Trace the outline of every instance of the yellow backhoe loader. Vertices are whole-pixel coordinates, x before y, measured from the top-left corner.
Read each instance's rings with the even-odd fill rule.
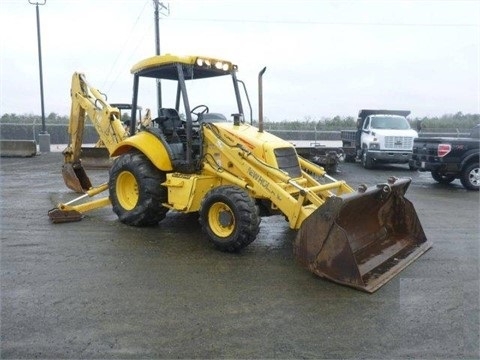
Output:
[[[298,156],[293,145],[263,130],[263,101],[262,78],[265,68],[259,74],[259,127],[245,121],[242,98],[249,99],[243,82],[237,79],[237,66],[228,61],[200,56],[176,56],[168,54],[150,57],[134,65],[131,71],[133,76],[132,118],[130,131],[126,131],[121,123],[119,109],[109,105],[100,91],[87,84],[84,74],[76,73],[72,77],[70,130],[71,142],[64,152],[63,176],[68,187],[84,194],[68,203],[59,204],[48,213],[54,223],[80,220],[87,211],[111,205],[121,222],[135,226],[152,226],[161,221],[169,210],[185,213],[198,212],[202,228],[216,247],[227,252],[239,251],[256,239],[262,216],[283,215],[291,229],[299,230],[293,248],[297,260],[312,272],[332,281],[372,293],[431,247],[431,242],[427,240],[412,203],[403,196],[412,180],[391,178],[384,183],[355,190],[343,181],[338,181],[327,175],[324,169]],[[79,153],[86,112],[113,160],[107,183],[93,187],[82,165]],[[175,105],[169,108],[160,108],[151,125],[139,131],[135,125],[140,80],[145,78],[161,79],[162,83],[172,81],[176,86]],[[218,89],[209,80],[226,78],[233,89],[232,121],[220,113],[212,113],[207,105],[191,106],[187,85],[201,79],[211,88]],[[108,196],[97,200],[83,200],[108,190]],[[219,98],[226,99],[224,87],[219,86]],[[183,104],[185,119],[178,116]]]

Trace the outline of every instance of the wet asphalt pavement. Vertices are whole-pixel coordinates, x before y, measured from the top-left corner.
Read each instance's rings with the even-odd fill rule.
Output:
[[[427,237],[435,243],[431,249],[374,294],[368,294],[315,277],[296,263],[291,249],[295,235],[281,216],[263,218],[258,239],[239,254],[220,253],[212,247],[193,216],[171,213],[156,228],[135,228],[120,224],[109,207],[91,213],[80,222],[54,225],[50,223],[46,212],[60,201],[67,201],[77,196],[65,187],[61,174],[61,153],[49,153],[30,158],[1,158],[1,179],[1,354],[1,359],[38,358],[271,358],[475,359],[479,358],[479,193],[464,190],[458,180],[449,185],[439,185],[432,180],[429,174],[409,171],[407,166],[387,166],[374,170],[365,170],[358,164],[341,164],[337,176],[353,186],[383,182],[390,176],[414,178],[406,196],[413,202]],[[96,184],[106,180],[106,170],[88,170]]]

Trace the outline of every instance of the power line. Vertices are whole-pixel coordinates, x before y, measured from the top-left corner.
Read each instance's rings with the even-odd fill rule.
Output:
[[[129,43],[132,38],[133,34],[144,11],[149,0],[146,0],[143,7],[142,8],[133,25],[130,32],[129,31],[129,36],[119,52],[113,64],[110,68],[110,70],[105,79],[103,83],[102,87],[106,87],[106,85],[120,58],[126,50],[127,48],[130,49],[129,47],[125,46],[125,45]],[[119,73],[122,70],[117,69],[117,75],[116,75],[114,80],[107,91],[109,91],[114,84],[117,79],[118,79]],[[138,42],[137,45],[134,51],[138,48]]]
[[[359,22],[336,22],[314,21],[306,20],[308,21],[288,20],[265,20],[243,19],[225,19],[207,18],[203,19],[193,18],[170,18],[170,21],[199,22],[245,23],[274,24],[310,25],[340,26],[406,26],[429,27],[480,27],[480,23],[393,23],[373,22],[369,23]]]

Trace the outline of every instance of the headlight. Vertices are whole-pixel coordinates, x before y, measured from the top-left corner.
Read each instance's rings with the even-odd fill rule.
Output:
[[[369,149],[376,150],[376,149],[380,149],[380,144],[378,143],[370,143],[369,145]]]
[[[215,68],[219,70],[228,71],[229,69],[229,64],[225,62],[219,61],[218,60],[215,64]]]
[[[202,67],[213,67],[218,70],[229,71],[231,66],[229,62],[220,61],[209,59],[201,58],[197,58],[196,63],[197,66]]]
[[[210,67],[211,65],[211,64],[210,60],[201,58],[197,58],[196,62],[198,66],[205,66]]]

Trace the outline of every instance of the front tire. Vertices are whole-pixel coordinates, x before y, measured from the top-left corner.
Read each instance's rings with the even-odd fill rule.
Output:
[[[260,220],[259,211],[254,201],[243,189],[233,186],[220,186],[209,191],[202,201],[200,207],[200,223],[203,229],[208,235],[212,243],[220,250],[230,252],[236,252],[247,246],[254,241],[259,231]]]
[[[466,189],[470,190],[479,191],[480,185],[480,173],[479,164],[477,163],[473,163],[471,164],[466,166],[462,171],[460,179],[462,184]]]
[[[362,164],[365,169],[372,169],[374,166],[374,161],[370,154],[369,154],[367,150],[364,150],[362,156]]]
[[[136,150],[134,150],[118,157],[114,162],[110,170],[109,185],[110,200],[112,204],[113,210],[117,215],[122,223],[133,226],[152,226],[164,219],[168,209],[161,205],[167,201],[167,191],[165,187],[160,185],[165,181],[166,177],[165,173],[157,169],[145,155]]]

